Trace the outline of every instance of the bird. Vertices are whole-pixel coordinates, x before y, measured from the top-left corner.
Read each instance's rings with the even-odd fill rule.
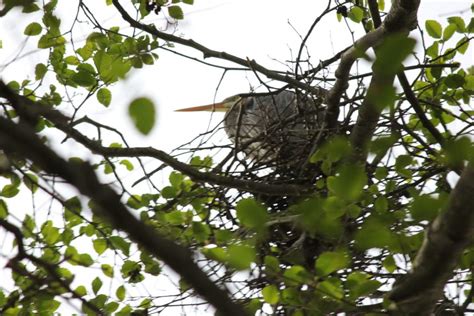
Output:
[[[178,109],[177,112],[189,112],[204,111],[225,112],[224,120],[224,129],[227,135],[234,144],[235,152],[243,152],[254,164],[270,166],[282,165],[293,166],[307,160],[311,146],[320,129],[324,115],[323,96],[314,97],[287,90],[282,90],[275,93],[257,94],[239,94],[226,98],[221,102],[205,105]]]

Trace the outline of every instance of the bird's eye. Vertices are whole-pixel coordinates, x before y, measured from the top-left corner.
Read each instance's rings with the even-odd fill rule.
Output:
[[[254,98],[250,98],[252,97],[245,99],[245,110],[250,111],[254,110],[255,106],[255,102]]]

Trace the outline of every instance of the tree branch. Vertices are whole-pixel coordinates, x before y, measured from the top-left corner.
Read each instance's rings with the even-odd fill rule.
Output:
[[[112,2],[121,15],[123,19],[135,28],[157,37],[163,40],[179,44],[193,48],[203,53],[204,58],[217,58],[235,63],[261,73],[270,79],[272,79],[288,83],[290,85],[315,94],[318,95],[324,94],[324,90],[322,90],[318,87],[313,87],[298,80],[289,75],[283,75],[276,71],[267,68],[261,65],[254,60],[244,59],[228,53],[213,50],[191,39],[187,39],[157,30],[153,25],[146,25],[139,22],[130,16],[120,3],[118,0],[112,0]]]
[[[366,51],[368,42],[373,44],[368,47],[373,47],[381,42],[387,35],[400,32],[407,33],[416,26],[417,20],[417,12],[420,1],[397,0],[392,2],[392,7],[383,23],[378,28],[361,38],[348,53],[355,49],[347,58],[347,63],[341,71],[340,83],[336,85],[339,89],[347,84],[350,67],[355,60],[356,55]],[[393,85],[395,74],[391,75],[382,74],[374,72],[365,98],[359,111],[359,115],[350,137],[350,141],[353,148],[353,155],[351,159],[354,161],[362,162],[366,160],[367,154],[367,145],[372,137],[383,107],[377,105],[377,100],[373,97],[379,91],[387,85]],[[328,110],[328,123],[331,124],[337,120],[338,108],[335,103],[330,103]],[[338,102],[343,91],[332,91],[328,92],[331,96],[331,102]],[[356,44],[371,36],[374,38],[361,46],[363,50],[356,51]],[[346,57],[341,58],[341,64]]]
[[[13,152],[32,161],[47,172],[61,176],[66,181],[77,188],[82,194],[91,198],[97,206],[93,211],[110,222],[112,226],[127,233],[129,237],[155,256],[161,259],[193,286],[197,293],[205,299],[224,315],[246,315],[244,309],[229,298],[227,291],[219,288],[208,277],[193,261],[191,252],[187,249],[161,235],[150,226],[143,223],[130,213],[120,200],[120,196],[108,186],[100,183],[92,167],[87,163],[68,162],[60,157],[39,139],[29,124],[21,122],[17,124],[0,116],[0,147],[7,152]]]
[[[69,123],[70,119],[58,111],[48,108],[15,93],[0,80],[0,95],[9,100],[12,105],[21,116],[25,117],[27,121],[36,121],[38,116],[42,116],[54,123],[56,127],[81,144],[93,152],[108,157],[149,157],[157,159],[168,165],[174,169],[187,175],[195,181],[213,184],[237,189],[253,193],[263,194],[273,196],[304,196],[309,194],[313,191],[312,187],[290,184],[271,184],[247,180],[238,179],[231,177],[219,175],[212,172],[201,172],[195,167],[182,162],[162,151],[151,147],[121,148],[116,148],[104,147],[98,142],[90,139],[72,127]]]
[[[451,276],[464,249],[472,242],[474,235],[474,213],[472,209],[474,202],[474,169],[470,165],[464,169],[456,186],[451,193],[447,207],[430,225],[425,235],[423,243],[414,260],[412,269],[404,278],[395,283],[394,287],[387,297],[395,303],[391,308],[406,315],[430,315],[437,301],[442,295],[444,287]]]

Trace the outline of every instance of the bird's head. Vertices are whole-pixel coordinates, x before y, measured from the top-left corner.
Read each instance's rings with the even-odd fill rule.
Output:
[[[190,112],[201,111],[222,112],[226,112],[230,110],[230,109],[240,102],[246,98],[243,98],[239,95],[235,95],[225,99],[221,102],[211,104],[192,107],[175,110],[177,112]]]

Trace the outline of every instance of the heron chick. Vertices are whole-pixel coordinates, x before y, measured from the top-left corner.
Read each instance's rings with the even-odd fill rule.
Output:
[[[226,133],[235,146],[237,152],[241,151],[255,163],[263,163],[269,166],[273,165],[288,164],[293,165],[307,158],[312,142],[316,135],[322,120],[321,99],[312,99],[307,96],[297,94],[288,90],[284,90],[275,94],[257,95],[236,95],[225,99],[224,101],[212,104],[175,110],[179,112],[210,111],[225,112],[224,127]]]

